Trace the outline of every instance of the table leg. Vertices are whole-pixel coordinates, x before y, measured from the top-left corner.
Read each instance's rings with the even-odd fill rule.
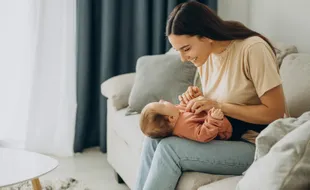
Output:
[[[40,182],[38,178],[33,179],[31,180],[33,188],[33,190],[42,190],[42,188]]]

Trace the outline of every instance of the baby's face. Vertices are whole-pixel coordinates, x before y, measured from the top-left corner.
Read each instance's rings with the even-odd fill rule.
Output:
[[[167,116],[172,123],[176,122],[179,116],[179,109],[173,104],[167,101],[161,100],[158,102],[154,102],[150,103],[147,105],[149,109],[151,109],[160,114]]]

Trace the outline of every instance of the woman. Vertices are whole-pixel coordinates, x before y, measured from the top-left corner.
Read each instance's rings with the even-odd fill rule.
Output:
[[[193,93],[200,93],[196,87],[189,87],[187,91],[178,98],[187,102],[187,109],[196,113],[208,110],[213,107],[220,108],[232,124],[234,130],[232,141],[221,141],[217,140],[207,143],[200,143],[176,137],[165,138],[161,140],[146,138],[144,142],[140,167],[137,181],[136,189],[153,190],[175,189],[180,176],[185,171],[195,171],[216,174],[239,175],[247,169],[253,161],[255,148],[255,138],[260,131],[273,121],[284,116],[285,110],[285,103],[281,81],[276,63],[275,52],[270,42],[260,34],[249,29],[240,23],[229,21],[223,21],[206,6],[197,2],[193,1],[178,5],[171,13],[167,22],[166,34],[173,48],[179,51],[182,61],[190,61],[198,68],[202,84],[204,99],[195,99]]]

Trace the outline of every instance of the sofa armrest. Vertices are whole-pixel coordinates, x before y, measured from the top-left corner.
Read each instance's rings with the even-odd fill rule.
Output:
[[[101,84],[101,91],[102,95],[112,100],[112,103],[114,107],[118,110],[124,108],[128,106],[128,100],[131,90],[133,86],[135,77],[135,73],[126,73],[128,74],[124,74],[113,77],[105,81]]]

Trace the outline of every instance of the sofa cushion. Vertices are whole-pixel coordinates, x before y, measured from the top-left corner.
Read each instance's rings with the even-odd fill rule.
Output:
[[[124,74],[113,77],[107,80],[101,84],[101,93],[106,97],[112,100],[113,108],[114,106],[117,110],[128,107],[128,101],[131,90],[134,82],[135,74],[136,73],[126,73],[128,74]]]
[[[236,177],[231,177],[220,180],[198,188],[198,190],[235,190],[236,187],[238,183],[242,178],[242,176],[234,176]]]
[[[282,65],[280,69],[280,74],[283,81],[283,87],[287,105],[290,116],[297,117],[306,111],[310,111],[310,76],[309,78],[310,70],[310,54],[302,54],[291,54],[286,57],[283,61]]]
[[[204,173],[196,172],[184,172],[182,176],[180,177],[176,190],[196,190],[200,187],[204,185],[209,184],[216,181],[226,178],[233,177],[230,175],[216,175]]]
[[[252,189],[250,190],[273,189],[289,190],[296,189],[310,189],[310,116],[310,112],[307,112],[301,116],[304,118],[308,118],[308,120],[296,128],[294,130],[294,125],[292,126],[293,130],[286,135],[273,145],[267,154],[261,157],[252,164],[246,172],[243,178],[239,182],[236,189],[239,190],[245,190]],[[282,126],[274,126],[278,128]]]
[[[171,48],[164,54],[170,54],[179,55],[179,52],[174,49],[175,48]]]
[[[133,114],[140,113],[144,106],[148,103],[158,101],[161,99],[171,102],[175,104],[179,103],[178,96],[187,90],[188,86],[193,85],[196,68],[192,63],[188,62],[182,63],[179,55],[170,54],[161,55],[145,56],[139,58],[137,62],[136,71],[136,75],[134,85],[130,94],[129,101],[129,105],[127,114]]]

